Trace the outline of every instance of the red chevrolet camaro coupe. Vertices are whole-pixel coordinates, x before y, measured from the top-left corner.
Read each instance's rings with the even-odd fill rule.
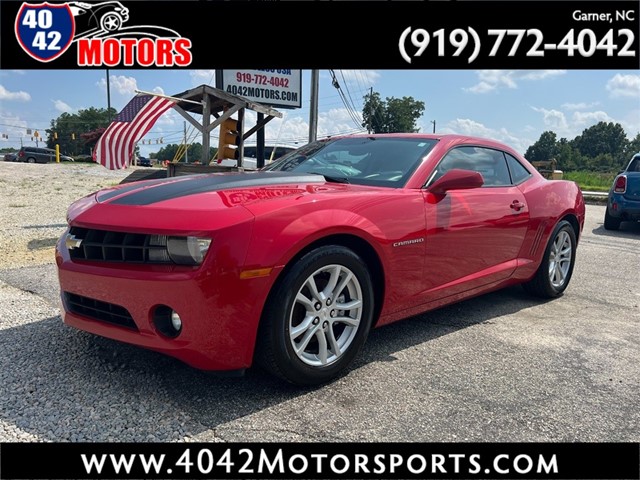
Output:
[[[68,212],[69,227],[58,243],[56,253],[65,323],[89,332],[168,354],[202,370],[241,371],[256,363],[294,384],[309,385],[327,382],[345,371],[363,346],[371,328],[517,283],[538,297],[557,297],[566,289],[572,276],[578,239],[584,224],[585,205],[575,182],[546,180],[514,149],[491,140],[456,135],[382,134],[332,138],[310,143],[257,172],[196,175],[131,183],[96,192],[72,204]]]

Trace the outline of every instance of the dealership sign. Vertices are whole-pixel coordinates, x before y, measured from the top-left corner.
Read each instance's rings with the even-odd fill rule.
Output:
[[[16,16],[14,29],[17,42],[30,57],[42,63],[48,63],[61,57],[75,41],[77,54],[77,67],[186,67],[192,63],[191,40],[181,36],[177,31],[158,25],[132,22],[130,9],[116,0],[108,0],[99,3],[71,2],[60,4],[41,3],[37,4],[23,2]]]
[[[261,104],[285,108],[301,108],[301,70],[281,69],[265,69],[261,70],[216,70],[216,86],[224,91],[247,98]]]

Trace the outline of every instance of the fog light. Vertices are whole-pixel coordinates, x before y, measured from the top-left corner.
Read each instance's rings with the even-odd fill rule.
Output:
[[[158,305],[153,312],[152,317],[153,322],[158,332],[166,337],[175,338],[181,333],[182,325],[182,321],[178,313],[168,306],[164,305]]]
[[[171,316],[171,323],[176,332],[180,332],[182,325],[182,321],[179,315],[174,311],[172,311]]]

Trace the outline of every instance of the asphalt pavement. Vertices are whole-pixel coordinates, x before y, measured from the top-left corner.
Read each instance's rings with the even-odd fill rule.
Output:
[[[425,314],[373,331],[354,367],[345,377],[319,388],[302,389],[284,384],[259,370],[251,370],[242,378],[226,378],[197,371],[160,354],[96,337],[63,325],[59,315],[56,271],[53,265],[0,270],[0,441],[391,441],[430,442],[470,441],[491,442],[521,441],[564,442],[640,441],[640,223],[626,223],[618,233],[603,230],[604,206],[588,205],[586,226],[578,248],[574,276],[564,296],[548,302],[531,298],[519,287],[510,288]]]

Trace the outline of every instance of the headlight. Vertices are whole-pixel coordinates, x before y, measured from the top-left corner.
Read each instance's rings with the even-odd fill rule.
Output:
[[[211,243],[211,239],[189,236],[187,237],[169,237],[167,241],[167,251],[172,261],[178,264],[189,265],[199,265],[202,263]]]

